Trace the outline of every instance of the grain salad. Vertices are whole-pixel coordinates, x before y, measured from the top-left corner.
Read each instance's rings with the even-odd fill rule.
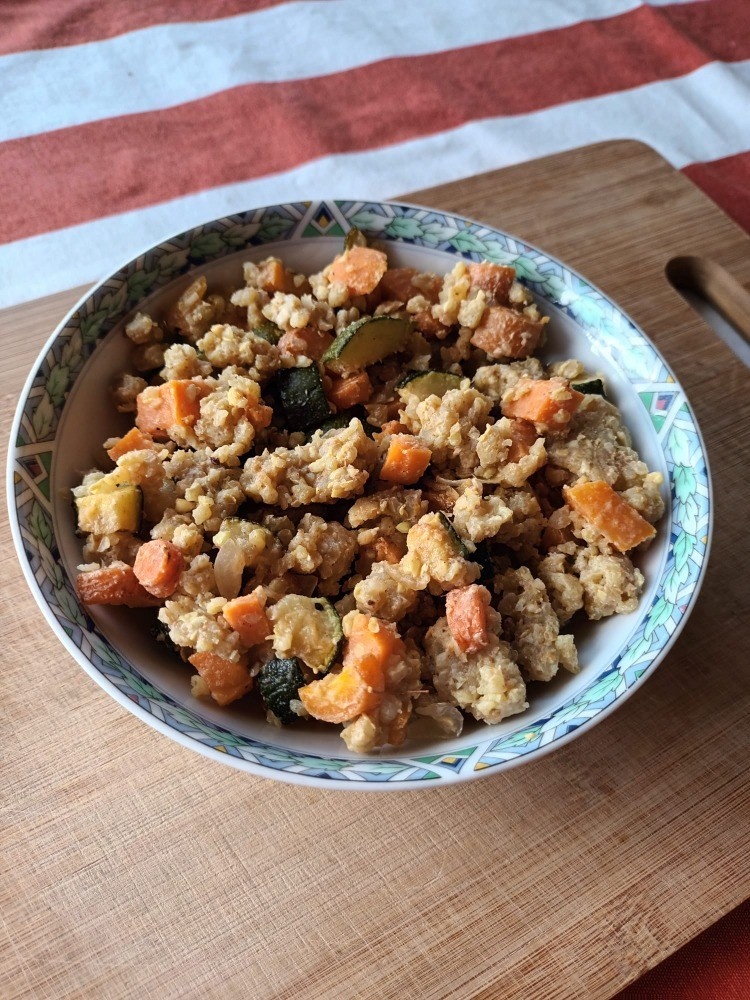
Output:
[[[630,556],[649,545],[664,509],[660,477],[640,459],[600,374],[587,372],[580,361],[543,362],[548,322],[511,266],[459,260],[445,276],[390,265],[387,254],[352,229],[340,254],[317,274],[297,274],[276,257],[244,265],[241,288],[214,288],[200,275],[159,315],[136,314],[125,327],[133,363],[112,388],[113,405],[132,426],[121,436],[105,441],[100,466],[85,473],[72,495],[83,547],[76,585],[82,603],[152,609],[154,633],[189,670],[192,695],[224,706],[243,700],[261,705],[269,723],[282,727],[309,720],[336,726],[351,752],[400,746],[408,737],[456,737],[469,717],[491,725],[526,710],[540,684],[580,670],[574,632],[578,623],[634,611],[645,581]]]

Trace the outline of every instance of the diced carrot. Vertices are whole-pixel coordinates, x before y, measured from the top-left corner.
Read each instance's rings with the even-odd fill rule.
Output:
[[[487,611],[490,595],[488,590],[480,585],[472,584],[471,585],[449,591],[446,596],[446,614],[447,622],[453,638],[460,649],[466,653],[476,653],[488,644]]]
[[[294,289],[289,274],[285,269],[283,264],[278,258],[270,258],[258,266],[259,272],[260,287],[267,292],[273,293],[277,291],[286,292],[290,292]]]
[[[296,357],[302,355],[309,357],[315,360],[319,360],[334,340],[332,334],[309,327],[305,327],[284,333],[279,340],[277,345],[280,351]]]
[[[415,484],[425,472],[431,460],[431,450],[420,442],[416,437],[406,434],[396,434],[391,437],[386,457],[380,472],[380,478],[386,481],[406,485]]]
[[[558,377],[536,380],[524,377],[520,379],[503,400],[502,411],[505,416],[530,421],[537,425],[559,428],[566,426],[583,399],[584,395],[571,387],[567,379]]]
[[[404,554],[396,543],[381,536],[376,539],[373,545],[375,556],[375,561],[384,561],[394,565],[398,563]]]
[[[469,263],[467,267],[472,285],[484,291],[498,303],[507,304],[509,291],[515,279],[515,268],[488,262],[481,263]]]
[[[511,444],[508,452],[507,459],[510,463],[516,463],[528,454],[531,448],[538,438],[538,434],[533,424],[525,420],[512,420],[513,425],[511,433]]]
[[[331,376],[332,383],[327,395],[329,402],[333,403],[338,410],[344,410],[355,405],[366,402],[372,394],[372,385],[367,372],[363,371],[348,377],[342,378]]]
[[[619,552],[624,552],[655,536],[656,532],[655,528],[641,516],[639,512],[615,492],[610,485],[602,481],[594,481],[563,488],[563,494],[567,503],[599,531]]]
[[[245,645],[252,646],[262,642],[271,634],[273,630],[260,597],[255,592],[232,599],[224,607],[222,613],[227,622],[239,635]]]
[[[212,698],[221,706],[225,706],[240,698],[249,691],[252,686],[253,680],[246,662],[242,660],[235,662],[210,652],[199,652],[190,656],[189,661],[196,669],[210,690]]]
[[[160,604],[161,600],[145,590],[138,580],[132,567],[125,563],[117,562],[103,568],[77,574],[76,582],[77,592],[82,603],[89,605],[122,605],[130,607],[154,607]]]
[[[544,321],[536,321],[519,312],[502,305],[492,305],[486,309],[471,339],[471,343],[485,352],[492,358],[525,358],[531,355],[539,345],[545,325]]]
[[[108,456],[114,461],[117,461],[122,455],[134,450],[145,450],[152,449],[154,445],[154,441],[150,434],[144,432],[137,427],[133,427],[122,437],[118,439],[115,443],[107,452]]]
[[[299,689],[299,697],[309,714],[320,720],[333,723],[346,722],[368,712],[374,711],[380,705],[385,687],[385,669],[391,656],[404,654],[404,646],[394,626],[367,615],[360,614],[354,619],[344,655],[342,671],[332,673]]]
[[[387,258],[385,253],[368,247],[353,246],[343,254],[336,258],[329,267],[327,275],[329,281],[344,284],[353,295],[364,295],[374,290],[387,270]]]
[[[192,379],[169,380],[159,386],[147,386],[136,398],[137,409],[136,426],[141,430],[161,439],[167,437],[169,429],[176,425],[182,427],[192,426],[200,415],[200,401],[209,389]]]
[[[181,550],[171,542],[163,539],[154,539],[141,546],[136,555],[133,568],[135,574],[142,587],[157,598],[165,599],[173,594],[177,587],[184,567],[184,560]]]

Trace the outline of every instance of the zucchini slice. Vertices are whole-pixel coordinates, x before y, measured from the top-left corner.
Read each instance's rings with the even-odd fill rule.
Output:
[[[409,372],[396,386],[400,396],[412,395],[421,401],[432,395],[442,397],[448,390],[460,388],[463,378],[455,374],[433,370],[420,372]]]
[[[329,417],[316,427],[308,429],[308,436],[311,436],[314,432],[319,430],[324,433],[336,429],[342,429],[348,426],[353,416],[360,416],[360,415],[345,411]]]
[[[443,512],[438,512],[438,516],[446,531],[454,548],[459,555],[465,558],[470,556],[469,550],[450,521]]]
[[[339,654],[343,640],[343,631],[340,616],[331,603],[326,598],[315,598],[290,594],[281,598],[268,612],[273,625],[273,645],[275,653],[281,657],[297,657],[316,674],[325,673],[335,662]]]
[[[320,374],[316,363],[307,367],[284,369],[276,375],[274,383],[283,410],[285,426],[291,431],[304,430],[312,426],[319,425],[331,415],[330,407],[324,391]]]
[[[263,322],[253,328],[251,333],[274,345],[278,342],[282,334],[282,330],[276,324],[269,320],[263,320]]]
[[[592,378],[571,383],[571,387],[581,393],[586,394],[592,394],[599,395],[606,399],[606,394],[602,378]]]
[[[367,247],[367,240],[364,234],[356,227],[352,227],[345,235],[344,244],[344,253],[356,246],[359,247]]]
[[[258,676],[258,688],[266,709],[274,715],[282,725],[289,725],[299,720],[299,716],[291,709],[291,701],[298,699],[298,689],[306,683],[299,661],[293,658],[272,658],[263,665]]]
[[[382,360],[389,355],[404,350],[413,326],[409,319],[386,316],[365,317],[355,321],[339,333],[322,358],[323,363],[334,372],[341,373],[360,370]]]
[[[360,405],[356,405],[346,410],[330,416],[317,426],[308,428],[307,433],[308,439],[315,431],[319,430],[325,433],[332,430],[348,427],[352,419],[359,419],[365,432],[368,437],[372,438],[377,431],[377,428],[367,422],[367,413],[364,407]]]
[[[143,504],[143,494],[140,486],[129,483],[113,484],[108,491],[91,492],[75,498],[77,518],[77,528],[80,533],[87,534],[103,535],[121,531],[136,533],[140,530]]]

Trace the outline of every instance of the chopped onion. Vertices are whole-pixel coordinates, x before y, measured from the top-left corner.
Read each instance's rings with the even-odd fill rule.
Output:
[[[242,577],[245,566],[245,559],[241,547],[233,539],[228,539],[219,549],[214,562],[215,577],[219,594],[226,599],[232,599],[238,596],[242,583]]]

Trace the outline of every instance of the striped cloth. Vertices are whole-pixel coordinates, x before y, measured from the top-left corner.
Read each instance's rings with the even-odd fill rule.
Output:
[[[2,5],[0,48],[0,307],[97,279],[154,242],[207,219],[269,203],[320,197],[383,198],[593,142],[627,136],[650,144],[707,192],[742,225],[750,229],[750,0],[552,0],[523,4],[509,0],[296,0],[201,0],[152,0],[141,5],[114,0],[13,0]]]

